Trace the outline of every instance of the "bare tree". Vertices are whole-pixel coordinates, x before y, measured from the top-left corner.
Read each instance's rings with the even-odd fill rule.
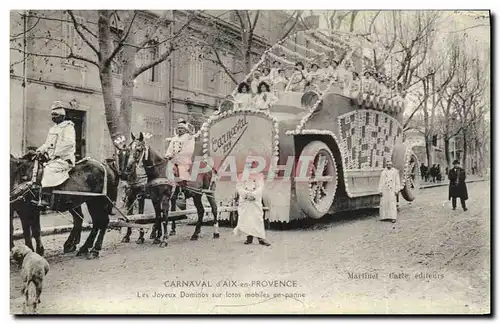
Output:
[[[463,90],[455,96],[453,102],[460,124],[459,130],[462,136],[463,152],[463,167],[467,168],[467,162],[468,150],[474,140],[474,127],[480,119],[484,118],[485,93],[487,82],[485,78],[487,73],[484,73],[483,66],[478,56],[475,52],[473,55],[464,55],[460,69],[457,82],[461,88]]]
[[[224,19],[217,17],[211,17],[209,23],[212,27],[207,37],[205,44],[206,50],[204,59],[209,58],[220,67],[226,73],[235,85],[242,81],[237,77],[240,75],[245,75],[249,73],[255,63],[255,59],[261,55],[267,48],[271,46],[263,36],[258,34],[258,27],[263,21],[263,13],[258,10],[230,10],[223,15],[230,17],[229,19]],[[277,26],[272,30],[279,30],[277,42],[287,37],[301,25],[301,19],[302,11],[296,10],[282,22],[277,22]],[[229,52],[233,53],[236,59],[236,63],[234,67],[224,62],[224,55]]]
[[[134,81],[138,76],[168,59],[173,52],[179,49],[196,45],[189,36],[188,28],[192,21],[199,16],[201,12],[186,12],[184,18],[174,22],[170,11],[164,11],[160,16],[134,10],[119,11],[115,10],[98,10],[94,16],[97,20],[91,18],[81,21],[73,10],[67,10],[63,15],[61,11],[43,12],[33,12],[22,15],[23,23],[29,20],[30,26],[21,31],[13,31],[10,38],[11,50],[23,54],[23,60],[42,57],[49,66],[51,59],[58,59],[83,62],[90,68],[97,69],[100,80],[105,110],[106,121],[112,139],[116,144],[115,139],[130,134],[132,102],[134,91]],[[57,22],[71,25],[77,35],[79,47],[69,43],[62,35],[62,30],[51,29],[50,22]],[[113,83],[114,74],[113,69],[121,71],[121,91],[119,109],[114,98],[115,91]],[[150,50],[155,50],[157,55],[146,62],[140,60],[141,55]],[[65,54],[60,54],[59,48],[66,49]],[[18,42],[22,37],[25,42]],[[20,61],[11,63],[16,65]]]

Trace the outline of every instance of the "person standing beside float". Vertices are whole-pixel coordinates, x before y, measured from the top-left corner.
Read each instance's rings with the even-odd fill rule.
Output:
[[[382,221],[390,220],[392,223],[396,223],[397,213],[397,196],[401,188],[399,173],[397,169],[393,168],[393,164],[390,160],[386,162],[386,167],[381,173],[378,190],[381,194],[380,205],[379,220]]]
[[[236,236],[241,233],[247,236],[246,240],[243,244],[252,244],[253,240],[253,237],[257,237],[260,245],[270,246],[270,243],[266,240],[266,236],[264,224],[264,213],[262,199],[265,183],[263,172],[255,173],[250,173],[249,171],[256,168],[256,161],[247,163],[243,172],[239,174],[236,186],[236,190],[239,196],[238,205],[238,222],[236,227],[233,232]]]

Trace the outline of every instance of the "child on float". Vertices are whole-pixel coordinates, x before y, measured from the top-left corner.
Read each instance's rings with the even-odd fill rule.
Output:
[[[295,65],[295,70],[291,77],[287,86],[287,90],[297,92],[304,92],[306,82],[307,74],[303,63],[298,61]]]
[[[263,75],[260,77],[260,81],[263,82],[265,82],[269,84],[271,83],[271,79],[270,72],[271,71],[268,67],[264,67],[262,71],[263,71]]]
[[[270,82],[273,83],[274,83],[274,80],[278,77],[279,73],[279,71],[281,68],[281,62],[280,62],[276,60],[272,63],[273,66],[270,71],[269,78],[270,76]]]
[[[310,86],[310,90],[314,90],[318,91],[320,90],[322,73],[319,69],[319,65],[315,63],[311,63],[311,70],[308,74],[306,80],[309,82]]]
[[[288,80],[285,75],[285,70],[283,69],[278,69],[278,74],[274,79],[272,83],[272,89],[275,95],[275,96],[279,96],[279,94],[285,91],[286,86],[288,82]]]
[[[251,93],[249,84],[245,82],[243,82],[238,85],[237,93],[234,98],[235,103],[236,105],[235,109],[241,109],[246,108],[250,106],[252,102],[252,95]]]
[[[366,94],[374,95],[376,91],[374,82],[375,83],[376,82],[373,78],[373,74],[370,70],[366,70],[363,75],[361,79],[361,85],[363,93],[368,93]]]
[[[250,84],[251,89],[251,93],[254,95],[256,95],[258,91],[258,85],[260,84],[261,80],[261,72],[257,70],[253,74],[252,80]]]
[[[270,92],[270,88],[268,84],[266,82],[262,81],[258,86],[258,93],[254,98],[254,105],[255,109],[267,111],[269,111],[271,107],[277,100],[273,93]]]
[[[356,71],[352,71],[352,81],[350,89],[350,97],[355,98],[357,98],[360,93],[361,89],[361,80],[358,73]]]

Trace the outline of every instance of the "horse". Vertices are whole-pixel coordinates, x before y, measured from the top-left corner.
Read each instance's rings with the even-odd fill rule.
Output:
[[[138,202],[138,210],[139,214],[144,214],[144,209],[145,199],[148,198],[146,187],[147,179],[137,175],[136,169],[126,174],[125,170],[128,159],[130,153],[130,149],[123,149],[118,151],[118,157],[117,161],[121,180],[126,181],[127,185],[125,191],[125,196],[124,198],[127,215],[133,215],[133,203]],[[179,192],[178,192],[170,199],[170,211],[176,211],[177,203]],[[209,202],[212,208],[212,212],[216,218],[217,208],[216,202],[211,196],[207,196]],[[125,235],[120,242],[124,243],[129,243],[132,232],[132,228],[128,227]],[[176,219],[171,219],[171,230],[169,234],[171,236],[176,236]],[[144,243],[144,228],[139,228],[139,237],[136,242],[138,244]],[[156,233],[156,228],[153,223],[150,239],[154,240]],[[185,210],[185,206],[180,209]]]
[[[153,231],[156,230],[156,236],[153,243],[163,246],[167,246],[167,227],[169,206],[174,212],[177,198],[182,189],[183,194],[188,198],[193,198],[194,203],[197,210],[198,218],[195,230],[190,240],[198,240],[203,218],[205,212],[202,201],[203,194],[202,190],[215,189],[215,183],[211,187],[212,172],[203,173],[201,181],[197,181],[189,182],[190,187],[181,189],[173,183],[167,180],[167,171],[168,161],[160,156],[144,142],[144,137],[141,132],[138,139],[132,133],[132,141],[128,146],[121,149],[121,153],[127,162],[122,164],[125,170],[119,172],[125,177],[131,176],[141,162],[147,176],[148,182],[147,187],[155,209],[155,223]],[[214,238],[219,238],[217,215],[217,206],[215,200],[212,195],[207,195],[214,217]],[[175,235],[175,223],[173,220],[172,227],[172,231]],[[161,226],[162,222],[164,234],[161,241],[162,230]]]
[[[77,252],[77,256],[85,255],[89,258],[97,258],[100,252],[112,209],[117,197],[118,183],[118,170],[110,164],[108,160],[104,164],[89,158],[78,161],[69,172],[69,178],[61,184],[49,189],[64,191],[68,193],[74,192],[76,194],[52,194],[51,210],[62,212],[69,211],[73,218],[73,227],[68,238],[64,244],[64,253],[69,253],[76,250],[81,238],[83,216],[81,205],[86,202],[92,221],[92,229],[87,239]],[[15,210],[21,219],[25,244],[33,250],[32,235],[36,242],[36,253],[44,255],[44,248],[40,238],[40,209],[33,201],[39,197],[28,188],[19,196],[11,202],[11,215]],[[18,158],[11,156],[11,198],[13,189],[19,191],[33,176],[33,172],[36,162],[40,165],[45,161],[38,153],[28,152],[25,156]],[[85,195],[85,193],[102,193],[105,184],[107,188],[107,196],[99,195]],[[36,176],[39,177],[40,167]],[[14,244],[11,236],[11,246]],[[77,192],[82,192],[81,196]]]
[[[117,160],[120,179],[127,182],[127,187],[126,185],[124,195],[125,208],[128,216],[133,214],[133,206],[135,202],[138,202],[138,210],[139,214],[143,214],[144,212],[145,199],[148,198],[148,192],[146,189],[147,177],[146,179],[142,176],[138,176],[136,170],[132,172],[126,173],[125,171],[129,156],[130,150],[126,148],[118,150]],[[132,228],[128,227],[126,235],[121,240],[122,243],[129,243],[132,232]],[[144,243],[144,229],[140,227],[139,232],[140,232],[139,237],[136,243],[140,244]],[[154,225],[153,226],[150,237],[150,239],[154,239],[156,235],[156,229]],[[170,235],[175,235],[175,221],[172,221],[172,229]]]

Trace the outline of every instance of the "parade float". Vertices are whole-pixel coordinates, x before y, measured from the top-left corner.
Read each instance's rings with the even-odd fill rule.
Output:
[[[258,110],[251,105],[241,108],[232,99],[227,99],[220,105],[219,110],[206,121],[196,135],[198,139],[198,152],[202,152],[204,159],[212,161],[216,170],[229,166],[224,162],[231,156],[240,169],[249,155],[265,157],[267,165],[264,172],[267,178],[263,201],[266,208],[266,219],[272,223],[286,223],[306,218],[318,219],[328,214],[378,206],[380,198],[378,188],[380,174],[386,162],[391,160],[400,173],[402,186],[400,196],[409,201],[414,201],[419,189],[418,161],[411,144],[404,142],[402,122],[405,104],[401,92],[391,89],[376,91],[365,78],[359,78],[347,85],[334,79],[318,89],[308,89],[304,92],[286,91],[279,93],[277,101],[267,110]],[[354,36],[345,34],[335,34],[328,31],[316,30],[300,32],[291,36],[268,49],[247,76],[247,80],[255,72],[277,60],[285,68],[292,68],[297,62],[308,63],[336,59],[341,65],[347,60],[360,76],[369,68],[363,53],[364,43]],[[215,192],[215,199],[223,206],[234,205],[235,189],[235,180],[220,176]],[[314,165],[308,172],[309,179],[305,181],[296,181],[298,161],[310,158]],[[230,213],[222,213],[220,219],[227,220]],[[307,46],[298,44],[298,40],[306,41]]]

